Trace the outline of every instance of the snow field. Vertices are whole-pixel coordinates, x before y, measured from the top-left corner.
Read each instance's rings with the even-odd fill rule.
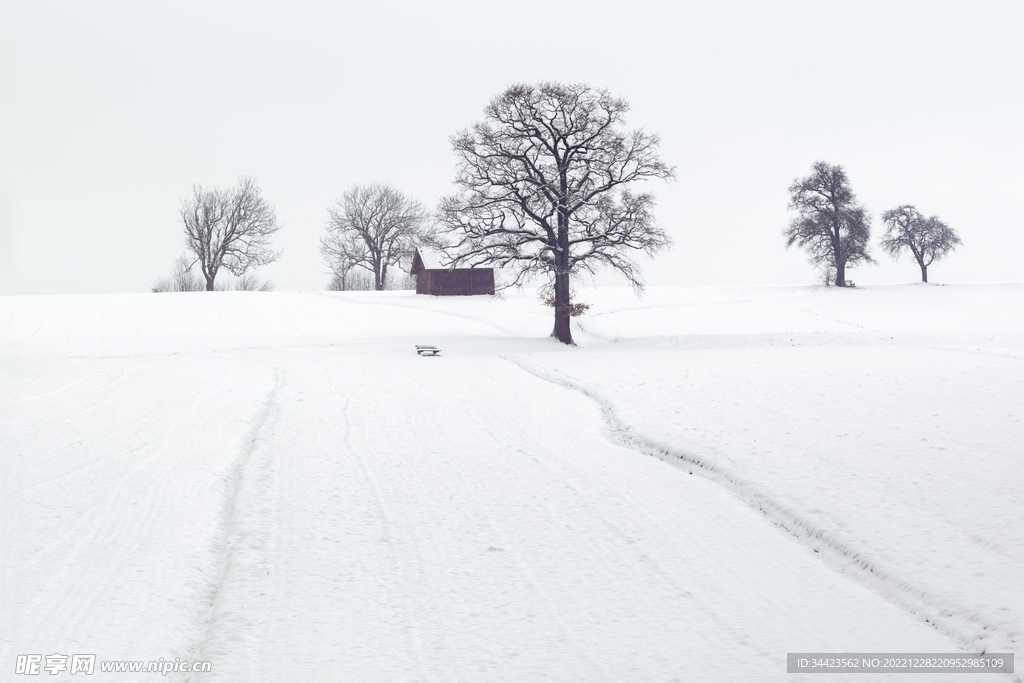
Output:
[[[928,345],[883,341],[896,316],[878,298],[837,315],[824,296],[878,293],[794,290],[686,290],[654,292],[637,304],[616,291],[598,292],[575,350],[544,340],[549,314],[530,297],[460,300],[388,295],[250,294],[12,298],[2,301],[5,394],[4,527],[16,530],[4,571],[3,658],[25,652],[93,652],[103,659],[210,659],[214,670],[194,680],[539,681],[801,680],[784,672],[788,651],[952,651],[978,640],[972,613],[994,621],[993,643],[1017,642],[1021,525],[1013,516],[1022,466],[1011,455],[1020,426],[1013,390],[1021,347],[1013,325],[920,331]],[[836,532],[905,581],[908,591],[890,591],[797,538],[727,483],[644,455],[644,442],[700,456],[797,515]],[[950,366],[926,391],[945,380],[963,397],[916,408],[902,402],[933,365],[921,347]],[[960,611],[933,627],[900,600],[920,589]],[[927,443],[901,435],[899,414],[918,419],[934,411]],[[848,396],[846,437],[833,434],[832,392]],[[933,300],[956,288],[894,288],[895,296]],[[973,445],[974,479],[958,478],[964,444]],[[413,343],[435,343],[444,350],[436,360],[414,356]],[[927,676],[919,680],[998,680],[998,676]],[[994,297],[1019,302],[1019,290],[992,287]],[[984,355],[965,348],[990,335]],[[877,407],[881,376],[892,395]]]
[[[1020,444],[1024,439],[1020,387],[1024,385],[1022,320],[1011,312],[1019,310],[1021,287],[887,289],[834,293],[853,295],[823,311],[821,294],[790,300],[770,326],[772,334],[621,339],[614,362],[605,353],[588,360],[586,352],[560,364],[561,371],[586,377],[586,387],[600,387],[603,402],[625,426],[686,459],[696,457],[760,489],[749,502],[787,507],[786,513],[769,514],[779,525],[807,527],[797,535],[826,535],[842,570],[870,574],[862,578],[888,597],[926,619],[969,649],[1015,650],[1024,639],[1024,534],[1018,494],[1022,479]],[[852,332],[825,336],[806,326],[816,320],[850,326]],[[625,313],[633,318],[621,330],[646,329],[633,310]],[[675,318],[676,324],[693,325],[691,316]],[[617,314],[610,313],[598,323],[607,327]],[[980,295],[990,291],[997,307]]]

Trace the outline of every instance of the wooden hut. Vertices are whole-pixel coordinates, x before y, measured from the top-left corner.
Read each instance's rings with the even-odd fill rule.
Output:
[[[416,293],[440,296],[491,295],[495,294],[494,273],[492,268],[442,268],[438,257],[428,250],[416,248],[414,255],[410,274],[416,277]]]

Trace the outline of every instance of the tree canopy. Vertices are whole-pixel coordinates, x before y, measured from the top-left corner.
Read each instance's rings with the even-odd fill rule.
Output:
[[[275,261],[281,254],[270,247],[271,238],[280,228],[273,208],[264,198],[254,179],[250,177],[241,177],[236,187],[225,190],[207,189],[198,184],[193,187],[193,196],[182,202],[180,213],[184,226],[187,248],[194,257],[193,263],[198,263],[208,291],[215,290],[215,279],[222,266],[238,278],[250,268],[262,266]]]
[[[512,276],[508,285],[517,285],[537,275],[548,278],[554,293],[555,327],[552,335],[565,343],[573,344],[569,322],[572,309],[570,278],[606,266],[623,274],[634,287],[641,289],[644,281],[631,252],[657,253],[671,244],[670,238],[654,219],[654,195],[634,191],[631,186],[643,180],[674,178],[674,170],[658,157],[659,136],[624,128],[627,101],[585,84],[542,83],[536,85],[516,84],[494,98],[484,110],[484,119],[450,138],[457,160],[456,193],[443,199],[436,214],[441,246],[454,265],[496,265]]]
[[[389,267],[394,266],[409,258],[414,245],[423,238],[427,213],[419,202],[387,184],[373,183],[350,187],[328,211],[327,235],[321,238],[321,252],[336,278],[344,288],[350,272],[355,267],[364,268],[374,275],[374,289],[383,291],[387,282]]]
[[[868,251],[870,236],[870,218],[864,206],[858,203],[842,166],[821,161],[813,163],[811,175],[795,180],[789,187],[790,200],[789,208],[798,213],[784,232],[787,248],[795,244],[807,251],[811,262],[834,272],[836,286],[846,285],[846,268],[856,264],[874,262]]]
[[[881,241],[882,249],[896,259],[906,250],[912,254],[921,271],[922,282],[928,282],[928,267],[936,260],[941,259],[962,243],[956,232],[936,216],[926,218],[912,205],[906,204],[882,213],[882,220],[886,227],[886,232]]]

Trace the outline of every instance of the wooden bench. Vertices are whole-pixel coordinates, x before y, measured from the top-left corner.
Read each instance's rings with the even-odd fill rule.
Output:
[[[436,346],[422,345],[416,345],[417,354],[424,356],[435,356],[439,354],[440,350]]]

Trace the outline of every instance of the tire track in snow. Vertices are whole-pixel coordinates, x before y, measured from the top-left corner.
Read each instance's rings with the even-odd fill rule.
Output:
[[[105,591],[101,586],[113,586],[106,581],[113,577],[125,578],[124,570],[127,565],[139,566],[133,548],[146,552],[167,509],[158,502],[167,498],[165,478],[151,476],[159,467],[177,467],[181,458],[168,461],[164,434],[139,446],[95,449],[89,452],[124,451],[120,454],[72,468],[52,469],[46,456],[32,455],[33,467],[62,472],[33,483],[9,498],[22,515],[60,521],[59,525],[36,527],[32,552],[25,552],[19,568],[22,575],[40,582],[44,576],[46,589],[34,597],[21,597],[22,609],[33,614],[32,627],[36,632],[54,633],[71,628],[92,628],[105,633],[111,626],[110,614],[88,611],[97,604],[81,597]],[[52,455],[125,428],[134,422],[152,427],[158,419],[166,433],[193,434],[197,431],[193,412],[175,413],[173,403],[195,383],[193,379],[163,390],[159,401],[146,401],[146,390],[158,380],[151,379],[118,390],[131,410],[92,434],[74,440],[70,446],[49,443],[38,452]],[[88,506],[81,506],[82,496],[66,488],[61,501],[66,505],[53,504],[53,486],[76,480],[91,491]],[[123,515],[125,500],[145,503],[133,508],[133,514]],[[83,400],[114,385],[110,383],[82,394]],[[65,600],[57,604],[43,597],[47,594],[61,594]],[[101,395],[92,399],[102,404],[111,402]],[[143,490],[151,495],[147,499],[136,498]],[[67,513],[79,501],[78,514]],[[199,400],[191,409],[198,410],[204,405]],[[105,551],[96,555],[95,547],[103,547]],[[162,371],[156,379],[167,377]]]
[[[240,452],[226,478],[224,502],[218,527],[220,532],[214,543],[215,560],[210,581],[203,591],[202,603],[197,610],[197,637],[183,659],[214,662],[213,676],[218,678],[224,674],[222,662],[226,662],[228,655],[248,645],[250,653],[257,650],[262,623],[257,623],[252,609],[246,614],[244,602],[254,584],[269,575],[264,549],[273,542],[273,530],[265,522],[274,503],[275,483],[274,463],[264,435],[281,414],[277,396],[287,384],[284,368],[275,368],[274,384],[262,407],[254,417]],[[190,682],[206,679],[209,675],[186,673],[179,680]]]
[[[347,397],[343,412],[345,419],[345,445],[358,463],[365,479],[368,483],[384,534],[382,540],[386,545],[389,560],[382,573],[401,604],[403,616],[408,627],[408,641],[420,682],[437,680],[427,666],[428,658],[421,635],[422,631],[416,615],[416,611],[408,591],[398,589],[404,582],[401,576],[408,571],[414,573],[424,564],[415,536],[405,539],[411,549],[415,567],[411,570],[406,568],[410,560],[394,548],[399,535],[396,522],[397,516],[392,510],[370,465],[357,449],[352,448],[350,438],[351,427]]]
[[[832,568],[860,583],[944,634],[965,650],[978,653],[1019,651],[1024,643],[1024,636],[1009,619],[1001,619],[990,612],[958,604],[931,587],[914,581],[873,551],[864,546],[833,522],[803,510],[763,484],[748,479],[742,474],[707,457],[667,445],[638,432],[621,419],[608,399],[575,379],[553,372],[536,368],[520,359],[505,356],[507,360],[540,379],[580,393],[597,403],[608,428],[607,438],[614,443],[657,458],[673,466],[704,477],[722,486],[815,552]],[[1015,680],[1022,681],[1020,674],[1015,674]]]
[[[514,519],[510,525],[478,489],[472,475],[466,473],[453,457],[447,464],[455,473],[462,488],[474,502],[481,515],[487,520],[490,527],[496,531],[503,552],[508,552],[518,568],[518,573],[545,605],[556,605],[557,601],[551,590],[545,586],[539,574],[516,546],[513,529],[519,521]],[[615,678],[612,670],[581,634],[579,629],[555,609],[549,609],[546,616],[576,648],[584,658],[593,662],[609,680]],[[502,433],[494,433],[491,429],[490,416],[471,411],[466,414],[491,440],[499,443],[507,436]],[[497,384],[498,378],[490,373],[487,384]],[[544,463],[540,465],[550,472],[552,467]],[[579,488],[573,487],[576,493],[582,496]],[[517,482],[514,486],[523,486]]]

